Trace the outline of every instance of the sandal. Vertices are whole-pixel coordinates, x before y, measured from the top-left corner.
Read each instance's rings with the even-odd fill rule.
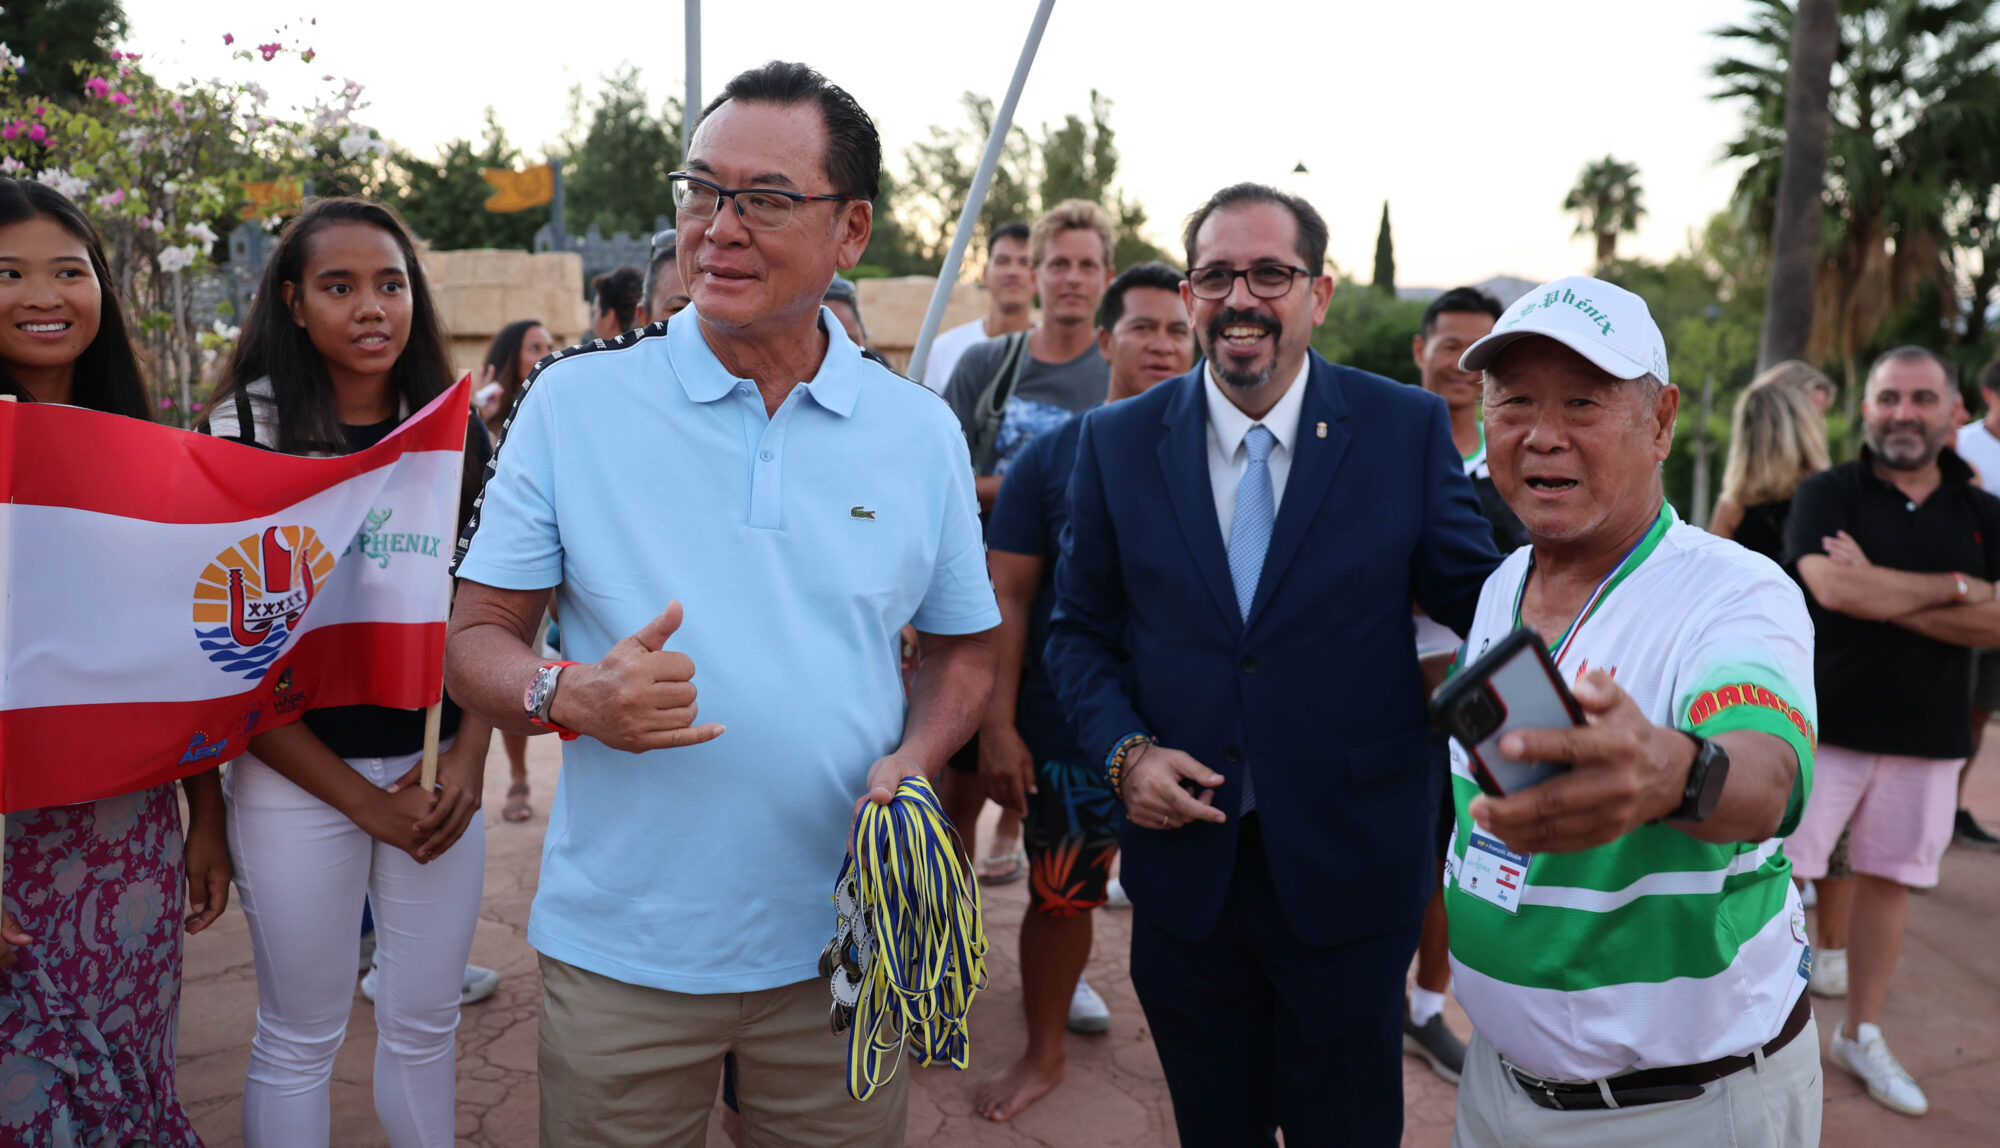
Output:
[[[982,883],[994,885],[1007,884],[1021,879],[1026,874],[1026,857],[1024,849],[1018,848],[1011,853],[991,856],[982,861],[977,868],[977,876]]]
[[[517,782],[510,785],[506,794],[507,799],[503,807],[502,814],[503,821],[516,823],[530,820],[533,815],[533,809],[529,802],[530,786],[525,782]]]

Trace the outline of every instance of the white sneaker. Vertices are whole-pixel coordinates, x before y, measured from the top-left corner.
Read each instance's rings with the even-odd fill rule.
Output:
[[[1107,1005],[1099,995],[1080,977],[1073,995],[1068,1015],[1067,1026],[1070,1031],[1082,1034],[1100,1034],[1108,1032],[1110,1025],[1110,1016]]]
[[[482,1001],[493,995],[499,984],[499,974],[493,969],[468,964],[463,975],[461,987],[461,1005],[468,1005]],[[360,990],[365,999],[373,1003],[376,999],[379,968],[372,965],[366,975],[361,979]]]
[[[1106,893],[1107,897],[1104,907],[1116,909],[1132,909],[1132,902],[1125,892],[1119,878],[1113,877],[1108,881]]]
[[[1846,996],[1848,989],[1848,972],[1847,955],[1845,949],[1822,949],[1813,951],[1808,987],[1812,995],[1829,998],[1840,998]]]
[[[1871,1098],[1885,1107],[1906,1115],[1922,1117],[1928,1110],[1927,1100],[1922,1091],[1888,1049],[1877,1024],[1863,1023],[1857,1027],[1857,1039],[1846,1038],[1843,1027],[1835,1032],[1829,1050],[1829,1060],[1864,1083]]]

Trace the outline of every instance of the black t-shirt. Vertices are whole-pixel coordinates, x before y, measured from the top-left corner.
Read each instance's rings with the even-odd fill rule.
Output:
[[[425,720],[425,710],[404,710],[375,706],[342,706],[308,710],[302,721],[335,754],[344,758],[393,757],[422,751]],[[465,469],[457,526],[462,533],[492,450],[490,438],[476,414],[469,417]],[[377,444],[401,423],[400,417],[373,424],[342,426],[350,454]],[[462,710],[445,694],[441,711],[440,740],[454,736],[461,722]]]
[[[1822,608],[1807,589],[1806,596],[1816,632],[1815,675],[1822,741],[1860,752],[1943,759],[1968,757],[1972,748],[1969,712],[1972,649],[1931,639],[1890,622],[1862,620]],[[1872,471],[1873,453],[1864,448],[1861,459],[1808,478],[1794,494],[1786,527],[1785,566],[1796,576],[1800,557],[1823,553],[1822,539],[1845,529],[1874,565],[1909,572],[1958,572],[1992,581],[2000,572],[2000,500],[1973,483],[1971,469],[1948,448],[1940,457],[1943,483],[1919,506]]]
[[[1780,563],[1784,563],[1785,541],[1785,527],[1791,507],[1790,498],[1744,507],[1742,520],[1734,533],[1733,541],[1747,549]]]

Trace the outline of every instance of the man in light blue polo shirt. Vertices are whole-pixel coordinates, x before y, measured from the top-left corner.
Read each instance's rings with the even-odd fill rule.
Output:
[[[828,1031],[828,990],[815,965],[834,923],[829,897],[858,798],[885,801],[903,776],[935,773],[975,727],[993,683],[986,635],[1000,620],[985,569],[967,448],[949,409],[930,392],[865,359],[819,302],[836,267],[854,265],[865,247],[880,158],[873,125],[847,94],[802,65],[774,63],[738,76],[703,114],[686,173],[674,176],[681,271],[695,303],[672,322],[559,353],[526,384],[460,552],[461,585],[446,657],[453,695],[504,729],[568,736],[528,936],[541,955],[545,994],[539,1065],[543,1143],[613,1145],[700,1142],[724,1053],[734,1053],[742,1115],[753,1143],[882,1145],[902,1142],[908,1073],[863,1105],[845,1096],[844,1041]],[[553,586],[569,667],[543,661],[527,643]],[[923,635],[924,662],[906,697],[899,674],[899,631],[908,622]]]

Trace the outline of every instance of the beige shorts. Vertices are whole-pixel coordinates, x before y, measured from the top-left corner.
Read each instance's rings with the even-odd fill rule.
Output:
[[[543,956],[540,961],[545,991],[538,1058],[543,1148],[701,1148],[718,1092],[724,1053],[735,1053],[738,1093],[747,1147],[780,1146],[804,1148],[899,1148],[904,1143],[910,1067],[906,1064],[866,1102],[857,1102],[846,1093],[846,1039],[830,1031],[828,986],[819,980],[751,993],[687,994],[631,985]]]

